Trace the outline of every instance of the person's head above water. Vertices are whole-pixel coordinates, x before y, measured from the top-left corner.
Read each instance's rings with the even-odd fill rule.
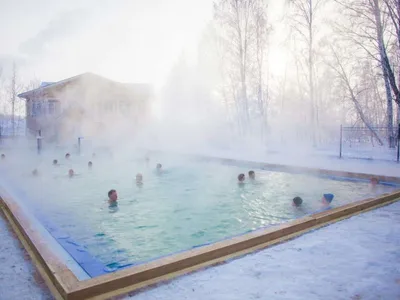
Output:
[[[3,161],[6,157],[4,153],[2,155],[1,153],[1,158]]]
[[[332,201],[334,197],[334,195],[329,193],[325,194],[323,194],[322,200],[324,204],[329,205]]]
[[[57,165],[58,164],[58,160],[56,159],[53,160],[53,165]]]
[[[70,154],[68,153],[66,153],[65,156],[66,159],[69,159],[70,158]]]
[[[38,170],[36,168],[32,171],[32,175],[34,176],[38,176],[39,174]]]
[[[377,186],[375,185],[379,184],[379,181],[376,177],[372,177],[370,180],[370,184],[373,186]]]
[[[244,182],[245,178],[245,175],[242,173],[238,175],[238,181],[240,182]]]
[[[73,177],[75,174],[73,169],[69,169],[68,174],[69,177]]]
[[[157,162],[156,168],[157,170],[161,170],[162,168],[162,164],[158,163]]]
[[[88,168],[92,168],[93,164],[90,160],[88,163]]]
[[[301,197],[297,196],[295,197],[294,197],[292,201],[293,201],[293,206],[299,207],[300,206],[301,206],[303,201]]]
[[[255,179],[255,172],[252,170],[251,169],[248,173],[249,178],[253,180]]]
[[[108,195],[109,201],[113,202],[117,201],[118,197],[117,193],[115,189],[111,189],[108,193]]]
[[[136,183],[137,183],[141,184],[143,181],[143,175],[140,173],[139,172],[136,176]]]

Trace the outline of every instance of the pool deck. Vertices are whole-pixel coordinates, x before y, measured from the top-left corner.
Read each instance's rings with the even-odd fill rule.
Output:
[[[214,151],[212,155],[208,152],[199,152],[199,155],[211,156],[233,159],[241,161],[245,160],[257,162],[263,162],[271,164],[278,164],[301,167],[326,169],[329,170],[371,174],[397,177],[400,176],[400,164],[393,161],[378,160],[358,159],[349,158],[345,157],[341,159],[333,155],[323,155],[315,153],[314,155],[307,153],[273,153],[267,154],[253,153],[245,155],[241,153],[231,152],[222,152]]]
[[[28,254],[8,224],[5,220],[5,216],[0,212],[0,263],[1,267],[0,272],[0,299],[3,300],[15,299],[24,300],[33,299],[37,300],[44,299],[53,299],[42,278],[33,265]]]

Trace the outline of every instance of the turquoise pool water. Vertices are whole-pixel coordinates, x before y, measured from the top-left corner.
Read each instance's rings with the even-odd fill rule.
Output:
[[[71,238],[74,242],[104,265],[104,271],[109,272],[130,264],[135,264],[204,244],[213,242],[262,227],[281,223],[321,209],[320,199],[323,193],[333,193],[335,197],[332,203],[333,207],[372,196],[368,183],[334,180],[307,175],[254,169],[257,177],[254,182],[249,180],[242,186],[237,184],[237,174],[249,172],[249,168],[223,164],[216,162],[203,162],[182,157],[160,156],[152,156],[148,165],[142,156],[114,159],[100,155],[95,158],[90,158],[94,163],[92,170],[88,170],[87,165],[89,158],[72,156],[70,161],[58,158],[62,165],[55,167],[51,165],[52,157],[41,156],[39,161],[26,163],[15,159],[2,164],[2,170],[19,185],[27,195],[25,202],[39,219],[46,219],[46,226],[59,228],[56,239]],[[110,210],[106,201],[109,189],[116,189],[119,196],[118,210]],[[292,207],[291,199],[296,196],[301,196],[304,202],[301,210]],[[139,172],[143,174],[144,182],[142,186],[136,186],[135,175]],[[393,191],[394,187],[381,186],[373,194]],[[68,168],[73,168],[79,175],[71,179],[66,176]],[[155,173],[155,165],[162,162],[164,171],[160,174]],[[29,172],[34,168],[38,168],[40,177],[32,177]]]

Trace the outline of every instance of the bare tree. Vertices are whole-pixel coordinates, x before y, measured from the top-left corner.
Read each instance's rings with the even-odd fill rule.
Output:
[[[229,0],[224,0],[214,4],[215,17],[221,26],[224,32],[225,41],[231,46],[233,50],[231,54],[232,55],[239,74],[240,89],[239,106],[243,106],[244,113],[246,124],[249,120],[247,86],[248,60],[249,38],[249,32],[250,7],[253,1]]]
[[[261,2],[253,9],[254,18],[255,38],[256,66],[256,70],[257,76],[256,84],[258,108],[262,121],[262,135],[264,138],[264,133],[266,129],[267,123],[266,107],[267,103],[267,90],[268,80],[265,84],[264,71],[264,65],[266,54],[267,49],[268,36],[270,29],[268,25],[267,14],[266,15],[267,7],[265,3]]]
[[[354,105],[354,107],[363,124],[367,127],[373,137],[377,140],[380,145],[384,145],[382,141],[373,128],[365,113],[359,100],[360,95],[365,92],[365,90],[358,88],[357,85],[352,84],[350,74],[352,74],[353,68],[351,64],[348,59],[341,57],[338,52],[334,47],[330,47],[333,59],[333,61],[328,63],[332,69],[337,73],[338,78],[343,84],[347,91],[348,96]],[[345,64],[348,68],[350,66],[350,71],[346,70]]]
[[[220,40],[223,41],[224,76],[229,84],[224,85],[235,90],[226,94],[233,94],[238,112],[238,116],[242,133],[249,129],[250,121],[250,114],[253,109],[252,99],[255,99],[256,106],[261,115],[261,118],[265,121],[266,115],[265,111],[266,107],[266,102],[264,90],[265,86],[265,78],[263,74],[265,66],[266,48],[267,42],[268,26],[265,1],[261,0],[220,0],[214,3],[214,18]]]
[[[15,61],[13,64],[11,78],[10,82],[9,91],[11,107],[11,135],[15,137],[15,132],[16,124],[15,120],[16,114],[16,107],[18,104],[18,95],[23,89],[23,85],[19,82],[17,72],[17,67]]]
[[[289,3],[292,9],[292,13],[290,17],[291,28],[294,35],[302,40],[307,48],[306,53],[303,57],[307,67],[307,79],[309,100],[310,104],[311,125],[313,145],[316,145],[316,131],[319,124],[318,115],[318,104],[315,98],[315,53],[314,49],[316,29],[315,24],[316,17],[326,0],[288,0]]]
[[[6,109],[6,102],[8,105],[8,95],[5,95],[6,93],[4,86],[4,78],[2,77],[3,73],[3,69],[1,65],[0,67],[0,103],[3,107],[3,111],[0,115],[1,116],[0,121],[0,137],[3,133],[3,117],[4,117],[3,113],[4,113],[5,115]]]
[[[386,122],[388,143],[390,147],[394,147],[393,138],[393,94],[395,102],[399,104],[400,95],[396,81],[396,77],[390,59],[388,52],[387,45],[390,41],[392,35],[390,34],[391,28],[390,20],[395,20],[396,17],[390,18],[391,10],[386,6],[384,11],[380,5],[381,0],[354,0],[350,1],[336,0],[336,2],[342,7],[344,15],[350,20],[339,25],[342,36],[350,42],[358,46],[366,55],[370,59],[375,61],[380,67],[386,95]],[[384,0],[388,2],[393,0]]]
[[[381,11],[378,0],[370,0],[369,2],[374,15],[377,40],[380,58],[380,63],[382,67],[384,83],[385,85],[387,104],[387,122],[389,143],[389,147],[394,147],[393,130],[393,102],[391,90],[390,85],[389,71],[386,60],[388,59],[384,39],[384,32],[381,15]]]
[[[400,66],[399,68],[400,62],[400,0],[383,0],[385,5],[387,9],[386,12],[389,16],[393,30],[393,34],[396,38],[395,48],[396,56],[396,63],[391,65],[397,66],[397,70],[398,90],[400,90]],[[400,103],[396,100],[397,106],[397,123],[400,123]],[[392,72],[395,74],[395,71]]]

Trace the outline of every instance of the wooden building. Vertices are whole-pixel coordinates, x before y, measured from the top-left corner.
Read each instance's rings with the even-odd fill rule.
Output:
[[[129,84],[116,82],[91,73],[85,73],[77,76],[56,82],[45,82],[38,88],[17,95],[26,100],[26,122],[27,132],[36,135],[40,129],[43,138],[49,141],[69,141],[79,136],[92,137],[99,137],[109,135],[117,128],[133,134],[140,124],[146,121],[149,115],[150,103],[152,92],[151,86],[146,84]]]

